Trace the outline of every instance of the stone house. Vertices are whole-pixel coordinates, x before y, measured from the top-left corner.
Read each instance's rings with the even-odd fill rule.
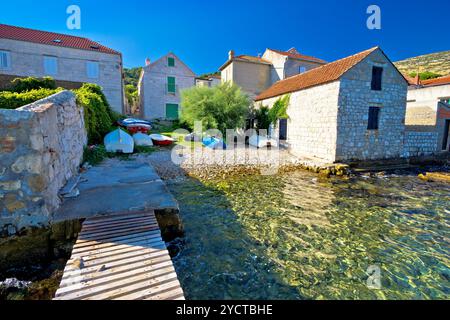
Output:
[[[138,89],[140,102],[140,109],[141,117],[150,120],[155,119],[174,120],[178,119],[181,111],[180,98],[180,94],[181,90],[196,86],[196,75],[192,70],[173,53],[169,53],[151,64],[148,58],[146,64],[141,73],[138,85]]]
[[[239,86],[253,99],[262,92],[278,81],[297,74],[302,73],[325,64],[325,61],[314,57],[301,54],[294,48],[287,51],[283,51],[272,49],[266,49],[265,53],[261,57],[257,57],[246,55],[235,56],[234,51],[230,51],[228,61],[220,68],[222,81],[235,83]]]
[[[196,86],[199,87],[214,87],[220,84],[221,84],[221,76],[218,74],[212,74],[208,75],[199,77],[196,78]]]
[[[403,157],[404,151],[406,98],[408,82],[378,46],[357,54],[279,81],[257,96],[255,100],[259,104],[272,107],[276,100],[285,95],[290,94],[290,101],[287,111],[289,118],[284,126],[279,124],[274,137],[284,135],[289,149],[294,155],[330,162],[342,162],[356,160],[373,160]]]
[[[450,151],[450,76],[440,77],[440,78],[421,81],[418,79],[410,79],[410,86],[408,90],[408,94],[406,116],[406,129],[407,133],[410,137],[410,145],[407,151],[410,156],[424,155]]]
[[[0,24],[0,81],[6,83],[18,77],[40,77],[49,76],[57,80],[57,85],[70,89],[80,87],[82,83],[94,83],[101,86],[113,110],[120,113],[124,113],[124,91],[122,71],[123,66],[121,53],[86,38],[79,37]]]

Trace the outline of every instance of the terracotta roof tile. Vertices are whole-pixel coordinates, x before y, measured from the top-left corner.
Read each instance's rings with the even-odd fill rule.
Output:
[[[258,101],[306,89],[315,86],[320,85],[338,80],[342,75],[377,49],[378,47],[373,48],[337,61],[324,65],[301,74],[299,74],[277,82],[258,96],[254,99]]]
[[[0,38],[22,41],[42,44],[62,47],[66,47],[78,49],[98,52],[121,55],[121,53],[86,38],[79,37],[62,34],[19,27],[0,24]]]
[[[450,84],[450,75],[449,75],[447,76],[446,76],[438,78],[426,80],[421,81],[422,85],[427,86],[432,86],[439,85]]]
[[[267,50],[270,50],[279,54],[287,56],[295,59],[306,60],[315,62],[323,64],[326,64],[327,62],[321,59],[313,57],[314,56],[309,56],[298,53],[296,49],[294,48],[293,48],[288,51],[282,51],[268,48],[270,49]]]

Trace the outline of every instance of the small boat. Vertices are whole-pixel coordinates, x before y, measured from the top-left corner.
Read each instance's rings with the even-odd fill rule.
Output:
[[[123,153],[128,154],[133,153],[134,149],[134,141],[132,137],[127,133],[121,129],[118,129],[106,135],[104,139],[104,144],[107,152]]]
[[[223,140],[213,137],[204,137],[202,141],[203,145],[211,149],[217,150],[218,149],[226,149],[227,147]]]
[[[149,132],[152,128],[152,123],[148,121],[131,118],[127,118],[127,119],[120,120],[119,119],[118,124],[123,127],[130,131],[132,133],[136,133],[138,132],[145,133]]]
[[[186,135],[184,140],[187,142],[202,142],[202,138],[201,135],[195,134],[196,133],[192,133],[188,135]]]
[[[260,148],[272,147],[276,147],[278,146],[277,142],[273,139],[269,139],[266,137],[257,135],[253,135],[249,140],[249,144],[255,147]]]
[[[149,135],[142,133],[137,133],[133,135],[133,139],[136,146],[153,146],[153,141]]]
[[[174,140],[174,139],[171,138],[160,134],[151,134],[150,137],[152,140],[154,145],[163,146],[167,146],[173,144]]]

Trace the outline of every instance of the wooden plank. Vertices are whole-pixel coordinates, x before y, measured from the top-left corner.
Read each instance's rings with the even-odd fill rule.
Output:
[[[84,249],[84,248],[98,245],[107,244],[113,244],[117,243],[119,244],[123,243],[127,243],[132,240],[137,238],[141,238],[147,236],[154,235],[161,236],[161,234],[159,230],[153,230],[149,232],[146,232],[138,233],[122,236],[109,238],[108,241],[110,242],[101,242],[94,240],[78,240],[74,247],[76,249]]]
[[[72,258],[78,257],[82,257],[88,255],[93,255],[104,252],[113,252],[125,248],[134,246],[141,247],[147,247],[155,243],[162,243],[162,238],[156,235],[151,237],[145,237],[135,238],[131,240],[127,243],[120,243],[116,244],[112,243],[107,243],[89,247],[84,250],[80,250],[72,252]]]
[[[67,263],[61,283],[56,295],[55,300],[91,300],[172,299],[183,300],[184,296],[169,254],[163,240],[153,211],[143,213],[118,215],[88,219],[84,223],[78,240],[74,247],[71,258]]]
[[[114,276],[119,276],[124,273],[131,271],[143,269],[158,270],[165,267],[172,266],[172,261],[164,256],[151,262],[147,261],[140,261],[135,263],[117,267],[111,268],[106,268],[105,271],[99,271],[91,273],[87,273],[74,274],[71,276],[68,274],[64,275],[59,288],[63,288],[79,283],[88,283],[89,281],[93,281],[103,279],[115,279]]]
[[[114,236],[121,236],[140,233],[144,233],[148,231],[151,231],[158,230],[158,226],[152,225],[153,226],[148,226],[119,231],[112,234],[106,235],[101,235],[96,237],[95,235],[84,237],[80,237],[82,241],[83,240],[91,240],[100,241],[109,240]]]
[[[88,226],[92,225],[96,225],[104,223],[108,223],[111,222],[129,220],[127,219],[135,218],[150,217],[150,218],[154,217],[154,213],[140,213],[136,214],[122,215],[102,216],[87,219],[83,224]]]
[[[150,230],[158,230],[158,225],[157,223],[149,222],[150,223],[136,225],[134,226],[124,227],[118,230],[106,231],[102,231],[86,233],[80,233],[79,238],[83,240],[94,239],[101,239],[105,237],[109,238],[118,234],[123,234],[123,233],[127,234],[134,233],[137,231],[148,230],[148,228],[153,228]]]

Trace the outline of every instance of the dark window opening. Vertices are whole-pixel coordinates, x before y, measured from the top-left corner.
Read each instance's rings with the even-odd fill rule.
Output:
[[[369,107],[369,113],[368,126],[368,130],[378,130],[379,128],[379,119],[380,107]]]
[[[279,122],[279,140],[284,141],[288,140],[287,139],[287,119],[280,119]]]
[[[382,89],[382,80],[383,68],[381,67],[375,67],[374,65],[372,72],[372,78],[371,89],[377,91],[381,91]]]
[[[448,144],[450,136],[450,120],[446,120],[445,122],[443,142],[442,150],[448,151],[450,151],[450,147]],[[448,147],[448,150],[447,149]]]

